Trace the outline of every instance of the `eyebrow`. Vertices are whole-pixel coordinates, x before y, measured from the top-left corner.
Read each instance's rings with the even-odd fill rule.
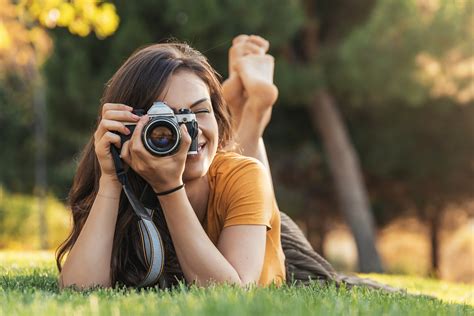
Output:
[[[205,98],[202,98],[196,101],[189,106],[189,110],[190,109],[195,106],[203,102],[207,101],[211,102],[210,101],[207,97],[203,97]],[[169,105],[168,106],[174,111],[172,112],[177,113],[178,111],[178,109],[176,109],[173,107]]]
[[[191,109],[193,107],[205,101],[206,101],[210,100],[206,97],[203,98],[198,100],[191,104],[189,108]]]

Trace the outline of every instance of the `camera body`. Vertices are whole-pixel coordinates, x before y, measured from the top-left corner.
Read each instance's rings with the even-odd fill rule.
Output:
[[[180,125],[185,124],[188,132],[191,137],[191,144],[187,154],[197,154],[198,144],[198,125],[195,114],[189,109],[180,109],[177,114],[168,106],[163,102],[156,101],[147,112],[150,119],[144,127],[141,135],[141,139],[144,146],[151,154],[158,156],[165,156],[174,154],[179,148],[182,136],[180,130]],[[129,135],[120,134],[122,144],[130,138],[136,126],[136,123],[124,123],[131,132]],[[133,113],[139,116],[145,115],[144,110],[134,110]]]

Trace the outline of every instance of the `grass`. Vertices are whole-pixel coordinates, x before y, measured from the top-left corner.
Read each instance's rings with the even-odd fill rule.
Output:
[[[338,290],[333,286],[322,287],[315,284],[307,287],[255,288],[244,290],[229,286],[215,286],[207,289],[183,286],[172,291],[124,289],[103,289],[80,292],[68,290],[60,292],[56,286],[57,272],[54,265],[53,254],[49,252],[0,252],[0,315],[145,315],[151,314],[164,315],[315,315],[433,315],[474,315],[473,289],[471,285],[461,284],[452,284],[435,280],[404,276],[369,275],[370,277],[395,286],[407,288],[410,293],[424,293],[438,297],[434,298],[409,294],[389,294],[360,288],[350,290],[343,288]]]

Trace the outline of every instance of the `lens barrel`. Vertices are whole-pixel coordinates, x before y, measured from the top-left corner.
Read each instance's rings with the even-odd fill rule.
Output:
[[[142,136],[142,140],[147,150],[156,155],[161,156],[171,155],[178,149],[181,137],[179,126],[174,119],[168,117],[160,116],[159,117],[151,118],[149,122],[144,127]]]

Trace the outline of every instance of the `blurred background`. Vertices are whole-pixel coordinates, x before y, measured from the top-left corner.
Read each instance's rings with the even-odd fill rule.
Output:
[[[54,249],[66,238],[71,222],[67,199],[79,153],[94,130],[100,98],[106,82],[129,55],[143,45],[174,39],[187,42],[205,54],[225,80],[227,73],[227,53],[233,37],[239,34],[259,34],[271,42],[270,53],[276,57],[275,82],[281,92],[265,137],[279,208],[296,220],[315,249],[342,271],[402,273],[436,277],[455,282],[474,282],[474,0],[242,0],[229,1],[207,0],[182,0],[88,1],[42,0],[18,1],[0,0],[0,249],[29,250]]]

